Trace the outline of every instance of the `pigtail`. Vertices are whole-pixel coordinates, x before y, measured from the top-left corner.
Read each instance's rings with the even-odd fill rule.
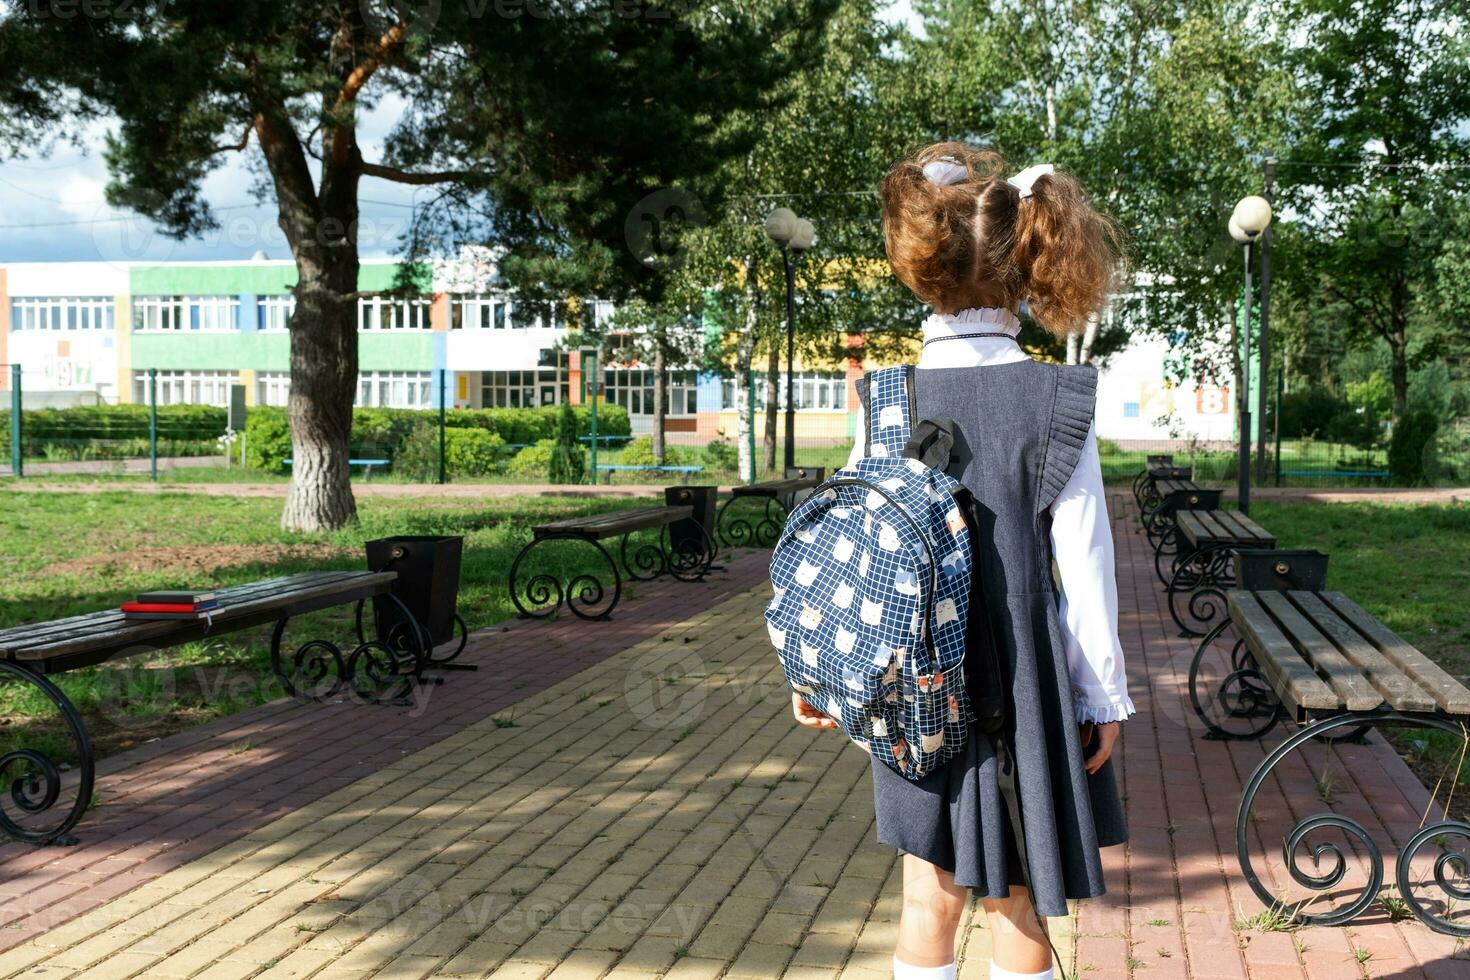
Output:
[[[1031,186],[1031,194],[1022,200],[1013,187],[1018,202],[1011,251],[1011,263],[1019,277],[1019,293],[1025,298],[1032,316],[1048,331],[1061,337],[1081,328],[1090,317],[1101,314],[1122,272],[1120,234],[1114,222],[1093,208],[1076,180],[1066,174],[1054,173],[1039,176]]]
[[[937,308],[958,308],[985,259],[977,228],[977,198],[1001,183],[1004,163],[998,154],[956,142],[934,144],[897,162],[887,173],[881,187],[886,254],[896,275],[921,299]],[[925,176],[924,165],[942,160],[964,167],[964,177],[942,185]]]

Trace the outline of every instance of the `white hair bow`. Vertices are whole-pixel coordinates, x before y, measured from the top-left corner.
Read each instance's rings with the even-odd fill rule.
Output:
[[[1038,164],[1024,169],[1008,179],[1007,182],[1019,189],[1019,198],[1024,199],[1033,195],[1033,183],[1041,176],[1054,174],[1055,170],[1054,164]]]
[[[923,168],[923,174],[929,182],[939,186],[947,186],[961,182],[968,177],[968,169],[952,157],[943,157],[925,164]]]

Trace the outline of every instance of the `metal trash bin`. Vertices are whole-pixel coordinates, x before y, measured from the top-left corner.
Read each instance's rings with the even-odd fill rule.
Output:
[[[1251,591],[1283,591],[1287,590],[1320,591],[1326,588],[1328,555],[1314,550],[1261,549],[1242,549],[1235,552],[1235,588]]]
[[[670,547],[673,554],[681,551],[688,543],[692,543],[699,554],[709,554],[713,547],[718,486],[666,486],[665,491],[666,504],[672,506],[691,505],[694,510],[694,518],[677,521],[669,526]]]
[[[392,637],[405,626],[403,608],[407,609],[426,632],[431,646],[438,646],[453,638],[457,618],[456,609],[463,545],[461,536],[405,535],[372,540],[365,544],[369,569],[398,573],[390,591],[403,607],[384,596],[373,597],[374,619],[379,638]]]

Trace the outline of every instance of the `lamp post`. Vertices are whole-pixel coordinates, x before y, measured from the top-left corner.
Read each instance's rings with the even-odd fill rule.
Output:
[[[1264,198],[1253,195],[1242,199],[1237,203],[1228,225],[1231,236],[1243,246],[1244,278],[1240,341],[1235,352],[1240,361],[1237,382],[1238,410],[1238,504],[1241,513],[1249,513],[1251,436],[1251,416],[1249,402],[1251,381],[1250,368],[1252,292],[1250,258],[1252,244],[1260,238],[1270,224],[1272,213],[1270,205]]]
[[[764,230],[781,251],[785,275],[787,313],[786,336],[785,437],[784,466],[789,469],[795,466],[794,365],[794,277],[796,264],[802,253],[814,243],[815,231],[811,221],[799,217],[790,209],[782,207],[773,210],[764,221]]]

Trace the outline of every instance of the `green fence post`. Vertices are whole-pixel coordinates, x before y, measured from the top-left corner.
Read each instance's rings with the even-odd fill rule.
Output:
[[[22,421],[23,403],[21,382],[22,370],[20,364],[12,364],[10,368],[11,404],[10,435],[12,476],[18,478],[23,476],[23,425]]]
[[[747,484],[754,484],[757,480],[757,472],[755,430],[755,398],[756,390],[754,369],[747,371],[747,410],[749,415],[748,438],[748,450],[750,462],[750,469],[747,478]]]
[[[1274,484],[1279,488],[1282,484],[1281,429],[1281,412],[1284,393],[1284,370],[1283,366],[1278,366],[1278,373],[1276,391],[1275,410],[1273,414],[1274,430],[1274,439],[1275,473]]]
[[[447,369],[440,369],[438,430],[439,441],[438,484],[446,484],[446,405]]]
[[[597,480],[598,433],[597,424],[598,384],[597,372],[598,368],[596,351],[582,353],[582,369],[584,389],[589,400],[590,458],[590,466],[587,484],[596,486]]]
[[[150,476],[152,480],[156,482],[158,477],[157,442],[158,429],[156,388],[157,374],[157,368],[150,368],[148,373],[149,385],[149,442]]]

